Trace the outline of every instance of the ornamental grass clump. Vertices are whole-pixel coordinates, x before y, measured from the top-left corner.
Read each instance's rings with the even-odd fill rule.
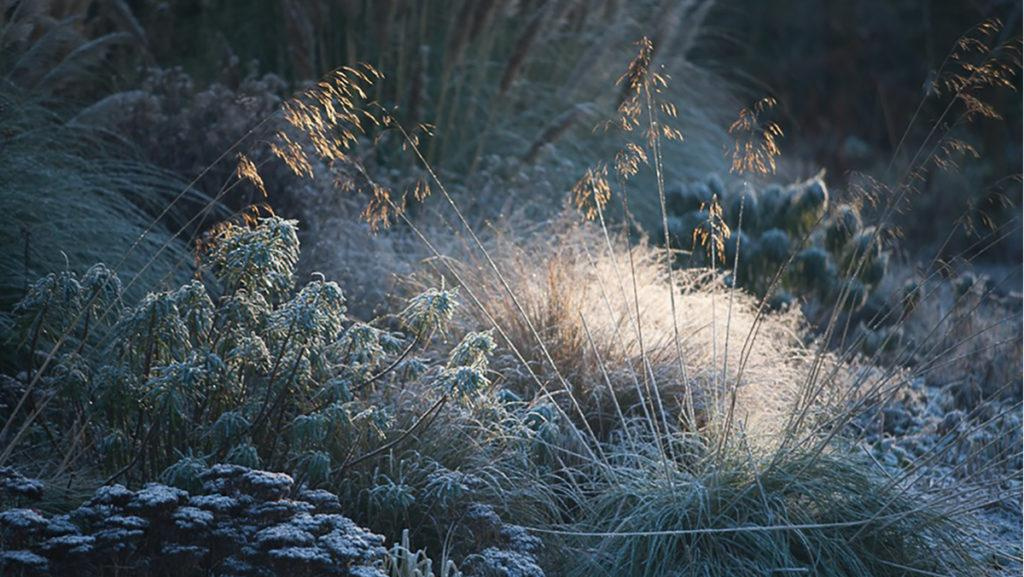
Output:
[[[558,534],[590,553],[565,567],[566,575],[695,576],[755,576],[774,571],[834,576],[897,576],[925,571],[940,575],[954,567],[978,567],[955,522],[925,505],[918,495],[889,484],[859,461],[839,452],[814,455],[800,450],[784,455],[762,455],[737,446],[725,456],[707,455],[691,464],[674,464],[669,478],[658,474],[663,465],[624,447],[613,453],[614,475],[608,480],[595,476],[581,487],[588,507],[575,526]]]
[[[0,242],[5,248],[0,257],[0,305],[7,311],[38,277],[73,269],[80,270],[102,260],[122,274],[132,299],[187,279],[190,256],[187,244],[174,235],[186,226],[180,207],[206,203],[211,199],[185,188],[180,178],[145,161],[134,154],[130,146],[105,131],[63,118],[42,107],[33,96],[6,85],[0,87],[0,130],[4,152],[0,160],[0,209],[7,217],[0,227]],[[209,207],[213,214],[220,214],[217,204]]]

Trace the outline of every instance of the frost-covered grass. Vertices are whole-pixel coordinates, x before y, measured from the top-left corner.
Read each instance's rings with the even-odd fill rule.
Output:
[[[517,382],[513,363],[491,371],[487,359],[498,345],[489,333],[468,332],[442,365],[429,360],[439,351],[432,337],[458,313],[456,300],[482,297],[484,285],[426,291],[411,301],[388,330],[345,318],[341,288],[316,279],[297,292],[290,288],[298,247],[292,223],[273,218],[221,227],[202,261],[212,275],[213,294],[197,281],[117,311],[120,320],[107,328],[107,348],[80,347],[85,313],[116,302],[117,281],[101,267],[82,276],[44,278],[16,310],[21,342],[59,351],[50,370],[37,366],[5,390],[22,408],[3,424],[16,434],[3,456],[51,479],[84,469],[114,481],[157,479],[190,490],[217,490],[205,468],[220,460],[290,471],[300,484],[340,494],[344,512],[376,532],[396,538],[406,527],[429,550],[456,559],[462,570],[484,575],[593,572],[608,566],[624,568],[610,574],[655,575],[697,567],[715,574],[756,574],[768,566],[821,568],[839,575],[885,574],[893,565],[933,571],[974,562],[957,547],[959,530],[946,513],[900,482],[890,481],[864,460],[825,440],[833,407],[823,395],[804,407],[796,401],[809,389],[776,390],[805,378],[813,366],[800,344],[793,317],[766,318],[773,347],[756,349],[744,391],[736,395],[735,431],[726,423],[730,373],[698,376],[711,358],[686,356],[688,381],[702,401],[666,403],[659,385],[672,373],[671,362],[642,385],[624,373],[610,404],[622,412],[615,418],[599,411],[586,386],[558,392],[555,371]],[[102,520],[109,547],[91,555],[135,554],[171,548],[202,566],[213,553],[162,536],[143,517],[111,515]],[[132,495],[139,511],[166,511],[173,526],[193,529],[234,506],[215,495],[184,504],[185,491],[148,484]],[[327,567],[302,531],[269,526],[239,539],[271,557],[252,559],[271,566]],[[5,518],[9,567],[29,567],[37,561],[13,534],[32,525],[35,514],[13,509]],[[684,290],[681,311],[730,305],[729,293],[697,282]],[[246,486],[282,497],[290,492],[291,477],[260,473]],[[640,325],[652,345],[672,334],[664,311],[645,305],[638,310],[662,321]],[[738,338],[754,304],[733,299],[732,317]],[[696,339],[708,322],[721,323],[723,345],[729,311],[722,319],[690,320],[685,333]],[[601,364],[641,365],[649,352],[601,359]],[[656,268],[645,281],[651,306],[658,300]],[[785,366],[790,379],[765,381]],[[53,460],[29,456],[53,448]],[[587,383],[582,373],[567,373],[574,383]],[[603,342],[615,342],[615,335],[599,333]],[[459,322],[475,327],[472,315]]]
[[[0,258],[0,302],[8,309],[37,277],[73,266],[103,261],[118,267],[135,297],[151,289],[176,283],[188,277],[191,258],[184,236],[175,236],[185,223],[178,208],[205,205],[208,199],[187,191],[169,211],[165,211],[186,185],[175,176],[139,159],[127,143],[104,131],[75,124],[49,111],[24,92],[7,86],[0,88],[0,129],[3,133],[3,153],[0,163],[0,209],[6,217],[0,231],[0,240],[5,248]]]
[[[812,332],[795,306],[779,312],[730,281],[744,252],[727,250],[730,230],[713,198],[684,248],[668,226],[665,149],[681,137],[651,42],[645,38],[622,80],[610,138],[616,154],[593,165],[570,193],[577,209],[544,221],[488,220],[496,206],[476,208],[435,169],[425,133],[372,101],[383,76],[370,65],[339,70],[284,103],[259,152],[239,157],[231,183],[262,189],[265,159],[300,181],[317,181],[363,210],[359,233],[393,226],[348,264],[379,299],[372,316],[326,273],[299,276],[299,225],[260,206],[203,231],[190,255],[179,246],[174,265],[193,275],[129,294],[125,254],[166,255],[142,244],[87,269],[80,254],[64,268],[30,282],[4,323],[6,375],[0,387],[0,484],[6,491],[0,516],[0,564],[16,573],[302,575],[537,577],[549,575],[688,576],[805,573],[837,576],[983,574],[999,556],[965,530],[979,507],[1003,502],[1019,472],[1019,454],[985,429],[994,423],[1020,428],[1003,414],[961,415],[944,439],[903,460],[878,453],[891,405],[931,373],[1005,343],[982,340],[980,348],[958,346],[987,333],[987,320],[956,308],[964,319],[924,319],[913,348],[880,346],[867,358],[845,317],[827,314],[819,333]],[[409,152],[421,179],[407,191],[388,189],[362,161],[379,151],[361,149],[383,138]],[[998,476],[938,491],[926,491],[930,465],[949,461],[945,449],[965,446]],[[753,127],[733,166],[767,168],[778,150]],[[757,282],[768,295],[802,248],[787,240]],[[641,237],[629,216],[637,205],[657,215],[659,239]],[[894,205],[881,204],[882,223],[864,241],[873,255],[888,238],[875,233],[898,217]],[[347,237],[352,215],[320,219],[311,230]],[[708,269],[679,270],[678,249],[703,251]],[[94,160],[74,173],[134,179]],[[854,254],[845,265],[854,277],[869,261]],[[909,186],[899,181],[891,187],[896,205]],[[929,334],[964,331],[955,344]],[[811,217],[824,218],[824,199],[816,198]],[[75,134],[61,131],[54,138],[56,150]],[[309,218],[326,205],[315,200],[305,205]],[[40,145],[25,152],[45,160],[49,151]],[[92,497],[67,505],[84,486]]]

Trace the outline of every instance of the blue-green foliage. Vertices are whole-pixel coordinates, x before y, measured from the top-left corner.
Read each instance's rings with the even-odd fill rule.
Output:
[[[489,386],[490,382],[485,373],[488,367],[488,357],[494,350],[496,346],[490,331],[485,332],[471,332],[452,350],[447,367],[442,373],[441,380],[448,392],[460,399],[471,399],[479,397],[481,392]]]
[[[488,333],[472,333],[452,351],[448,364],[430,367],[410,353],[450,320],[458,303],[454,291],[433,289],[413,298],[402,314],[364,323],[348,317],[342,288],[318,276],[302,286],[294,287],[294,270],[300,254],[295,222],[274,217],[246,225],[232,224],[221,227],[200,256],[201,271],[211,280],[193,280],[177,289],[148,294],[132,306],[122,301],[120,280],[103,265],[96,265],[80,277],[72,272],[50,274],[34,284],[13,312],[9,338],[24,363],[19,387],[59,393],[36,421],[58,435],[74,435],[80,423],[89,423],[82,432],[103,471],[129,470],[132,476],[149,480],[162,474],[166,481],[193,487],[192,473],[206,463],[226,462],[252,467],[287,468],[303,482],[327,482],[350,460],[380,444],[391,432],[394,421],[393,409],[376,406],[367,393],[406,377],[431,379],[436,395],[470,400],[488,388],[486,356],[495,348]],[[55,350],[52,363],[41,373],[39,360]]]
[[[889,255],[882,250],[879,237],[874,228],[863,226],[857,207],[845,203],[830,209],[828,189],[820,176],[789,186],[770,185],[758,191],[748,186],[727,188],[715,174],[705,180],[677,186],[669,190],[667,204],[673,247],[694,248],[692,255],[682,257],[684,264],[706,266],[710,264],[706,252],[693,246],[694,230],[708,227],[709,207],[715,200],[722,207],[725,222],[731,229],[731,235],[725,239],[724,263],[717,264],[730,272],[739,256],[735,281],[737,285],[769,298],[768,302],[775,307],[788,306],[795,298],[814,299],[825,304],[839,304],[851,311],[860,309],[885,277]],[[784,269],[784,273],[773,283],[778,273]]]

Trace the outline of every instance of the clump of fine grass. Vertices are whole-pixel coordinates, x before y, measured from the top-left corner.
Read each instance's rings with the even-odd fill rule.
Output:
[[[741,292],[732,299],[718,278],[703,270],[677,273],[679,307],[673,319],[662,252],[643,241],[630,245],[623,235],[605,238],[595,224],[574,222],[569,213],[557,220],[536,227],[519,240],[503,234],[488,243],[489,252],[526,314],[520,313],[497,278],[471,256],[455,266],[462,281],[472,287],[482,306],[470,309],[464,324],[467,328],[496,322],[550,389],[561,391],[557,376],[545,356],[545,349],[593,425],[604,431],[622,426],[615,405],[626,416],[643,415],[643,403],[657,402],[649,398],[651,382],[673,425],[682,420],[691,401],[699,414],[709,409],[709,402],[721,394],[725,383],[735,383],[749,428],[765,438],[780,427],[797,394],[797,384],[809,369],[812,353],[799,338],[805,327],[797,311],[775,314],[761,324],[762,335],[745,354],[740,345],[757,320],[757,300]],[[500,360],[508,385],[528,397],[543,393],[510,353]],[[681,349],[675,347],[674,326],[681,336]],[[725,348],[727,338],[734,346]]]
[[[865,465],[840,452],[817,455],[798,453],[779,458],[752,454],[737,450],[720,459],[709,457],[673,471],[669,479],[657,475],[662,465],[627,450],[613,454],[614,472],[608,482],[598,477],[585,487],[585,514],[564,536],[576,547],[588,552],[579,564],[564,568],[568,575],[699,576],[747,576],[788,573],[840,576],[893,576],[928,572],[959,573],[977,565],[955,522],[940,511],[924,505],[918,495],[903,493]]]
[[[66,122],[33,102],[31,98],[10,86],[0,89],[0,122],[4,152],[0,161],[0,208],[5,216],[0,236],[5,249],[0,257],[0,302],[6,309],[22,296],[30,281],[49,272],[84,268],[96,262],[120,263],[119,269],[134,297],[164,285],[183,281],[190,273],[192,257],[184,242],[171,233],[185,224],[176,220],[177,210],[164,210],[186,186],[175,176],[133,158],[127,145],[98,130]],[[176,208],[198,201],[198,194],[184,193]]]
[[[738,443],[755,421],[742,412],[758,398],[740,399],[754,346],[766,338],[764,302],[750,310],[751,320],[735,341],[728,332],[742,312],[742,292],[721,290],[725,328],[719,339],[714,289],[709,308],[711,385],[705,422],[688,421],[695,432],[683,438],[700,448],[695,455],[678,446],[665,413],[680,414],[679,408],[664,409],[660,390],[639,335],[644,334],[635,260],[630,258],[624,285],[633,284],[632,300],[622,299],[634,308],[641,379],[635,379],[649,437],[633,434],[620,405],[616,405],[627,453],[653,456],[642,466],[621,463],[588,425],[579,386],[579,356],[567,355],[568,367],[559,367],[559,349],[580,349],[581,333],[552,321],[596,299],[574,293],[582,283],[571,284],[559,279],[564,267],[551,267],[546,274],[536,274],[537,252],[525,252],[518,267],[505,264],[494,246],[484,245],[470,229],[468,245],[482,256],[462,267],[443,263],[479,296],[484,279],[492,279],[493,295],[478,300],[482,321],[496,326],[528,377],[539,385],[535,399],[567,398],[562,414],[579,413],[583,422],[575,437],[592,448],[586,452],[569,450],[560,470],[580,498],[571,501],[568,523],[538,532],[579,538],[608,538],[603,547],[585,549],[583,566],[615,567],[620,574],[658,575],[699,570],[695,574],[762,574],[766,571],[818,571],[835,575],[902,574],[908,571],[945,571],[977,566],[962,545],[966,536],[954,521],[964,510],[939,507],[940,501],[913,492],[913,479],[921,463],[891,479],[883,478],[866,462],[848,452],[846,427],[865,405],[865,393],[885,398],[900,390],[905,375],[898,370],[863,373],[836,394],[835,385],[847,366],[834,360],[822,345],[814,348],[810,361],[796,367],[793,403],[778,415],[786,421],[767,445]],[[671,117],[674,110],[654,103],[662,78],[648,74],[650,44],[646,42],[624,78],[634,92],[619,109],[624,130],[643,127],[644,142],[631,142],[614,160],[621,186],[643,163],[653,166],[664,211],[664,193],[656,109]],[[686,285],[686,280],[668,268],[657,282],[667,284],[668,310],[665,334],[689,395],[700,396],[687,369],[685,328],[679,321],[694,313],[675,292]],[[607,165],[600,165],[581,180],[577,202],[603,220],[602,210],[610,197]],[[679,544],[663,549],[641,538],[692,535],[699,543],[721,533],[731,536],[717,539],[699,567],[691,557],[673,556]],[[693,498],[699,506],[673,518],[668,504],[680,496],[677,484],[689,485],[706,474]],[[729,340],[743,351],[732,384],[727,373]],[[724,228],[709,224],[708,244],[713,264]],[[825,335],[843,334],[845,326],[833,316]],[[708,498],[711,480],[726,480],[715,500]],[[666,224],[664,263],[672,261]],[[456,204],[448,200],[461,225],[469,227]],[[855,272],[865,265],[863,257],[848,267]],[[732,507],[752,495],[744,504],[757,512]],[[674,473],[681,462],[685,474],[680,481]],[[730,505],[708,512],[707,503]],[[908,191],[905,182],[896,189],[900,197]],[[732,535],[754,533],[753,541]],[[632,532],[623,528],[634,520],[638,524]],[[841,291],[839,302],[849,299],[849,291]],[[602,496],[611,494],[611,502],[601,506]],[[548,384],[561,385],[563,390],[549,390]],[[573,289],[550,290],[561,284]],[[581,322],[589,343],[591,333]],[[471,274],[478,282],[464,282]]]
[[[622,269],[601,253],[603,239],[595,227],[567,227],[562,223],[547,226],[518,245],[510,238],[499,238],[486,247],[532,324],[532,329],[480,261],[458,265],[459,275],[483,303],[467,327],[496,321],[552,392],[536,388],[510,353],[501,367],[505,382],[537,406],[561,398],[568,418],[549,417],[561,431],[550,439],[554,471],[548,479],[562,496],[562,523],[535,527],[550,547],[574,550],[556,570],[572,575],[760,575],[772,570],[805,571],[827,575],[899,575],[920,570],[946,574],[961,566],[978,568],[963,526],[971,522],[962,509],[939,505],[950,498],[913,489],[913,474],[892,478],[854,451],[845,433],[826,439],[859,412],[857,386],[884,398],[900,390],[908,375],[893,376],[880,370],[867,377],[857,365],[845,365],[802,344],[805,329],[795,311],[761,317],[752,355],[741,355],[743,339],[756,323],[757,300],[739,292],[730,296],[726,289],[698,276],[680,275],[679,327],[685,338],[684,357],[688,381],[675,362],[671,323],[657,249],[641,244],[615,253]],[[727,413],[714,407],[728,399],[728,393],[707,394],[705,420],[699,432],[658,442],[651,432],[657,429],[641,409],[646,391],[641,380],[652,375],[675,427],[685,430],[685,386],[711,391],[735,382],[741,372],[735,421],[739,430],[726,430]],[[639,304],[646,347],[642,356],[628,314]],[[588,425],[599,434],[597,456],[587,458],[578,439],[589,439]],[[545,347],[572,391],[563,393],[541,347]],[[587,423],[573,422],[576,415],[567,397],[582,405]],[[617,294],[617,274],[627,285],[625,298]],[[727,333],[734,347],[723,351]],[[537,262],[549,264],[538,272]]]

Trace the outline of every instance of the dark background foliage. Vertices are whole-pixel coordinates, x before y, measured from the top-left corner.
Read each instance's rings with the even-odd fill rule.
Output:
[[[747,85],[752,95],[773,94],[781,105],[781,121],[787,132],[782,152],[827,169],[832,185],[844,183],[851,171],[868,171],[890,160],[909,122],[956,39],[985,18],[998,18],[1006,24],[1000,35],[1001,42],[1020,34],[1021,3],[1001,0],[961,2],[922,0],[838,2],[776,0],[721,3],[710,15],[704,41],[693,58],[702,65],[716,68]],[[1021,173],[1021,107],[1019,93],[992,93],[993,104],[1005,114],[1005,121],[987,120],[980,122],[969,139],[984,160],[969,177],[945,175],[929,185],[910,211],[919,216],[904,224],[909,237],[920,244],[941,241],[965,208],[994,212],[1003,222],[1019,214],[1019,181],[1008,191],[999,180],[1008,175]],[[932,127],[928,121],[942,112],[940,104],[925,105],[918,121],[908,134],[908,142],[921,137]],[[1020,262],[1020,234],[1002,244],[997,258]],[[1013,206],[1004,208],[994,195],[1009,193]]]
[[[520,138],[495,138],[480,146],[460,144],[472,136],[464,128],[489,124],[464,93],[442,95],[444,85],[470,85],[466,62],[486,55],[495,61],[484,70],[478,105],[502,103],[503,111],[520,112],[535,95],[517,94],[507,85],[517,72],[542,87],[556,85],[568,69],[547,62],[547,55],[527,66],[517,63],[522,51],[543,52],[543,41],[560,39],[585,29],[596,30],[612,46],[629,46],[620,30],[632,23],[655,37],[662,63],[681,57],[729,82],[744,101],[772,94],[779,103],[779,120],[788,136],[783,142],[783,176],[796,180],[825,167],[831,187],[842,191],[852,170],[876,173],[887,166],[938,69],[959,36],[987,17],[1005,22],[1000,41],[1020,34],[1020,4],[1009,0],[958,2],[919,0],[840,2],[788,0],[680,3],[641,2],[634,11],[615,2],[456,2],[433,5],[413,2],[299,2],[276,0],[233,2],[135,0],[127,3],[147,37],[148,61],[164,67],[181,66],[199,83],[238,82],[253,62],[260,71],[275,73],[294,85],[342,65],[369,60],[392,76],[378,97],[403,109],[406,121],[436,123],[440,133],[432,161],[475,169],[482,154],[512,154],[572,104],[569,99],[518,118]],[[1021,173],[1021,105],[1017,93],[992,94],[992,104],[1004,114],[1005,120],[983,120],[966,137],[984,159],[957,175],[932,175],[908,210],[920,216],[903,224],[912,247],[932,250],[965,212],[985,213],[1004,226],[1019,213],[1020,182],[1005,177]],[[923,137],[941,111],[941,103],[926,104],[906,137],[910,144]],[[1015,232],[982,259],[1020,261],[1021,237]],[[580,41],[557,57],[578,63],[597,56],[595,44]],[[597,71],[596,86],[605,86],[614,71]],[[417,74],[423,74],[433,87],[417,87]],[[972,242],[964,236],[950,248],[960,249]],[[575,98],[589,102],[592,94],[582,89]],[[901,156],[905,162],[915,147],[904,146]]]

